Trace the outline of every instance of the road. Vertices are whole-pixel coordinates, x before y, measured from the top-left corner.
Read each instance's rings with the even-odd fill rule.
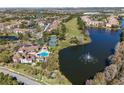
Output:
[[[0,72],[3,72],[5,74],[9,74],[11,76],[16,77],[18,81],[24,82],[24,85],[41,85],[41,83],[37,82],[36,81],[25,76],[15,72],[5,67],[1,67],[0,65]]]

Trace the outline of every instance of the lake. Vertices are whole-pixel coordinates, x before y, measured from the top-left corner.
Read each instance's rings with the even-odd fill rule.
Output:
[[[92,78],[97,72],[104,70],[104,68],[107,66],[105,65],[109,65],[108,58],[113,52],[114,54],[114,49],[116,45],[120,40],[120,36],[121,30],[115,31],[111,31],[103,29],[88,28],[90,29],[86,29],[89,31],[92,42],[86,45],[74,46],[68,47],[63,49],[59,51],[59,60],[60,70],[63,75],[73,84],[84,84],[84,82],[88,79]],[[85,62],[85,60],[83,60],[84,56],[88,54],[89,52],[90,56],[94,59],[92,62]],[[124,24],[124,20],[121,21],[123,21],[122,24]]]

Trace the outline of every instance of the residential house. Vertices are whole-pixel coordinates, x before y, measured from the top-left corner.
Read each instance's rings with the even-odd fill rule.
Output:
[[[54,20],[49,27],[48,31],[50,32],[58,27],[61,22],[60,20]]]
[[[96,26],[96,27],[100,26],[104,26],[106,24],[102,21],[99,21],[93,20],[89,17],[91,16],[82,16],[81,19],[85,22],[87,26]]]
[[[39,46],[35,45],[25,45],[21,47],[20,47],[16,53],[14,55],[12,59],[13,59],[13,62],[18,63],[31,63],[36,60],[36,55],[40,48]]]
[[[97,27],[100,26],[105,27],[103,26],[111,28],[112,26],[117,27],[119,26],[119,22],[117,18],[114,16],[112,15],[107,18],[107,22],[105,21],[99,21],[93,20],[89,17],[91,16],[82,16],[81,19],[85,22],[87,26],[93,26]]]
[[[113,27],[111,26],[115,27],[118,27],[119,26],[119,22],[117,18],[114,16],[112,15],[106,19],[109,21],[107,22],[106,27]]]

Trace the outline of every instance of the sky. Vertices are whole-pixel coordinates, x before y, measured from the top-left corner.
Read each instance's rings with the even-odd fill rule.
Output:
[[[0,0],[0,7],[124,7],[124,0]]]

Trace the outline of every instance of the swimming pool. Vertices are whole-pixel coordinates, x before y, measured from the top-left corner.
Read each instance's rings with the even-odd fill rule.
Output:
[[[43,57],[48,57],[49,56],[49,52],[47,51],[42,51],[40,52],[36,55]]]

